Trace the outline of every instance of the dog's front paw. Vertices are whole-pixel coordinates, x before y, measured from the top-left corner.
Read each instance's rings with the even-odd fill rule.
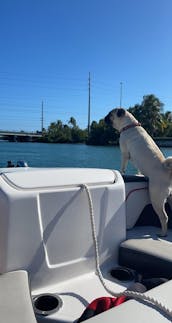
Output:
[[[159,237],[166,237],[167,236],[167,232],[161,232],[163,231],[157,233],[158,238]]]

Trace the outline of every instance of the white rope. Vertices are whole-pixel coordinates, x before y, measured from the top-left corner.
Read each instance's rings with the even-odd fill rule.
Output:
[[[117,293],[113,291],[107,286],[105,282],[102,274],[100,268],[99,252],[96,231],[95,220],[94,215],[93,204],[91,194],[87,184],[82,184],[81,187],[82,188],[86,190],[89,206],[90,217],[91,223],[92,235],[94,248],[95,250],[95,254],[96,270],[100,281],[107,292],[113,296],[118,297],[123,295],[129,297],[130,297],[152,303],[154,305],[159,309],[163,311],[172,318],[172,311],[166,306],[159,301],[153,297],[141,293],[128,290],[122,291],[124,292]]]

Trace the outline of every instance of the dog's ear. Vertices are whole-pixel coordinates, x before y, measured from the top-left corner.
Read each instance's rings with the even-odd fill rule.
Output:
[[[116,113],[117,117],[123,117],[125,114],[125,110],[122,108],[118,108]]]

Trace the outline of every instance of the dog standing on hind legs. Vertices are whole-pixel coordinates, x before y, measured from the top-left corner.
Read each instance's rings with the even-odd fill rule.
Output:
[[[124,174],[129,160],[133,163],[136,168],[145,176],[149,178],[149,192],[152,205],[159,218],[161,226],[161,236],[165,236],[167,233],[168,216],[165,210],[165,204],[168,198],[171,209],[172,207],[172,157],[165,158],[161,151],[146,131],[130,112],[122,108],[116,108],[109,112],[109,113],[105,118],[105,122],[120,132],[120,141],[119,139],[121,154],[121,173]]]

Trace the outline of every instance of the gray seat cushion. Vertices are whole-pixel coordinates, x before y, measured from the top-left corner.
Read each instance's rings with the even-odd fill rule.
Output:
[[[136,227],[133,229],[128,231],[127,240],[121,243],[119,250],[119,265],[124,266],[134,269],[140,273],[145,273],[149,276],[155,277],[159,277],[172,278],[172,230],[168,230],[168,234],[166,238],[161,238],[157,236],[157,228],[151,227],[145,226],[147,227]]]

